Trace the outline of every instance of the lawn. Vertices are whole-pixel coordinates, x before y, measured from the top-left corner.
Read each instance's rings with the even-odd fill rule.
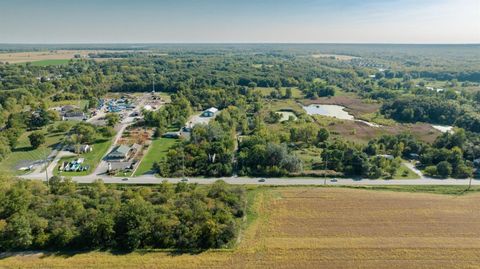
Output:
[[[14,175],[26,174],[26,172],[17,170],[20,166],[28,166],[28,164],[34,161],[44,160],[46,155],[50,154],[54,147],[64,138],[65,134],[63,133],[47,132],[45,127],[43,130],[46,134],[45,138],[46,140],[45,144],[36,149],[33,149],[30,144],[28,137],[31,132],[26,132],[19,137],[17,146],[12,151],[0,164],[0,171]]]
[[[147,152],[138,167],[136,171],[134,176],[138,176],[149,172],[152,168],[154,162],[159,160],[164,157],[165,157],[168,151],[172,146],[178,142],[178,139],[166,138],[160,138],[153,140]]]
[[[84,165],[88,165],[89,167],[88,171],[75,172],[61,172],[61,176],[82,176],[87,175],[93,172],[112,143],[112,139],[100,139],[95,143],[93,145],[93,151],[83,154],[78,155],[78,157],[73,157],[63,158],[59,161],[59,165],[64,161],[71,161],[77,158],[84,158],[85,160]],[[59,175],[58,166],[54,170],[54,175]]]
[[[172,253],[167,250],[137,251],[127,253],[95,251],[90,252],[28,253],[16,256],[5,255],[0,261],[0,268],[224,268],[413,268],[476,268],[480,262],[480,231],[478,227],[480,215],[474,213],[480,211],[479,194],[461,195],[442,195],[423,193],[408,193],[345,188],[307,187],[288,187],[266,188],[259,187],[248,191],[247,227],[242,232],[238,243],[234,248],[225,250],[209,250],[197,253]],[[398,186],[399,189],[417,191],[418,186]],[[422,186],[420,189],[438,188]]]

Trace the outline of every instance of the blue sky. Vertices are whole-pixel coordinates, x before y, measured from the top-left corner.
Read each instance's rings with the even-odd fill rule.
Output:
[[[480,43],[480,0],[289,0],[115,0],[0,0],[0,43],[174,43],[178,42],[201,43],[271,42],[315,43]]]

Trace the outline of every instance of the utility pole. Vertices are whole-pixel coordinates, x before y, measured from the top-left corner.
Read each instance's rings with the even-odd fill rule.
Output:
[[[48,156],[48,151],[46,147],[45,150],[45,161],[44,159],[45,165],[45,173],[47,186],[49,182],[47,181],[49,181],[48,172],[48,160],[47,162]]]
[[[152,93],[155,93],[155,75],[153,76],[152,89]]]
[[[186,178],[185,177],[185,154],[184,147],[182,144],[182,179]]]
[[[327,168],[328,156],[329,155],[325,154],[325,160],[324,175],[324,185],[326,185],[326,172]]]

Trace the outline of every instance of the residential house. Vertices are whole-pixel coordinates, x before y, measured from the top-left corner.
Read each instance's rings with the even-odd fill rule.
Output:
[[[109,160],[116,161],[121,161],[128,160],[132,154],[132,148],[128,146],[124,145],[120,145],[116,147],[107,155],[107,159]]]
[[[87,118],[84,112],[78,111],[69,111],[71,112],[67,112],[62,116],[62,120],[65,121],[83,121],[87,119]]]
[[[87,153],[93,151],[93,147],[89,145],[85,144],[77,145],[71,144],[66,147],[65,150],[72,152],[77,153],[77,151],[82,154],[83,153]]]

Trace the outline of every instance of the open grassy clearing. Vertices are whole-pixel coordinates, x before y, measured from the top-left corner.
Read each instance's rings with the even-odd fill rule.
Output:
[[[69,59],[48,59],[50,60],[45,60],[33,61],[29,63],[33,66],[44,66],[57,65],[61,65],[66,64],[71,60]],[[26,63],[22,63],[20,64],[24,64]]]
[[[317,115],[312,116],[319,125],[328,129],[333,136],[341,137],[347,140],[359,143],[366,144],[370,140],[385,134],[393,135],[403,133],[410,133],[419,139],[426,142],[431,143],[441,134],[439,131],[434,130],[430,124],[423,123],[407,124],[397,124],[389,126],[373,127],[360,122],[345,120],[340,120],[335,118],[324,116]]]
[[[476,214],[480,209],[479,194],[457,196],[420,193],[402,193],[408,191],[449,193],[461,187],[435,186],[401,186],[396,188],[387,187],[383,189],[399,192],[343,188],[305,187],[258,188],[249,191],[248,197],[247,228],[242,234],[240,243],[232,250],[211,250],[195,254],[189,253],[174,253],[167,251],[139,251],[127,254],[104,252],[68,253],[28,253],[23,256],[5,256],[0,261],[0,267],[5,268],[224,268],[409,268],[476,268],[480,262],[480,214]],[[383,190],[380,185],[371,188]]]
[[[371,139],[385,134],[389,134],[393,135],[405,132],[411,133],[419,139],[429,143],[433,142],[441,133],[432,128],[430,124],[423,123],[407,124],[402,124],[390,119],[386,118],[378,112],[381,104],[372,100],[364,100],[354,95],[339,96],[319,98],[315,100],[305,99],[301,101],[304,105],[316,104],[337,105],[344,106],[346,111],[357,119],[359,119],[382,125],[381,127],[377,128],[358,122],[348,121],[344,121],[329,117],[321,116],[314,116],[317,123],[324,127],[328,128],[333,134],[338,135],[355,142],[366,143]]]
[[[285,99],[283,100],[275,100],[269,101],[264,104],[265,112],[265,113],[269,111],[273,111],[275,112],[281,110],[289,110],[293,111],[297,114],[300,114],[305,113],[304,109],[296,102],[293,100],[289,99]]]
[[[80,154],[76,157],[71,157],[63,158],[59,161],[59,165],[64,161],[71,161],[78,158],[84,158],[85,160],[83,165],[88,165],[89,167],[88,171],[74,172],[61,172],[61,176],[80,176],[87,175],[93,172],[112,143],[112,139],[99,139],[92,145],[93,151],[84,154]],[[58,165],[54,170],[54,175],[59,175],[61,171],[58,171]]]
[[[154,162],[159,160],[165,157],[169,149],[178,142],[178,139],[168,138],[159,138],[154,140],[153,140],[147,153],[142,160],[139,166],[135,172],[134,176],[138,176],[149,172],[152,168]]]
[[[329,54],[319,53],[317,54],[313,54],[312,57],[315,58],[327,58],[334,59],[340,61],[350,61],[350,60],[359,58],[361,57],[352,56],[348,55],[336,54]]]
[[[24,171],[19,171],[18,168],[22,166],[28,166],[28,164],[34,161],[40,161],[44,160],[46,156],[48,156],[59,142],[65,137],[65,133],[51,132],[47,132],[45,127],[43,130],[45,133],[45,143],[38,148],[37,149],[33,149],[30,144],[28,137],[31,133],[30,131],[22,134],[18,140],[18,144],[12,151],[4,160],[0,162],[0,171],[14,175],[18,175],[27,173]]]
[[[50,107],[59,107],[69,105],[73,105],[77,106],[81,109],[86,108],[84,107],[88,105],[88,100],[83,100],[70,100],[54,101],[50,101],[49,104]]]
[[[266,97],[267,96],[269,96],[272,91],[276,90],[275,88],[271,87],[256,87],[255,90],[260,91],[261,94]],[[291,87],[292,93],[292,97],[295,98],[301,98],[304,96],[301,90],[296,87]],[[281,87],[280,90],[282,96],[285,95],[287,87]]]

